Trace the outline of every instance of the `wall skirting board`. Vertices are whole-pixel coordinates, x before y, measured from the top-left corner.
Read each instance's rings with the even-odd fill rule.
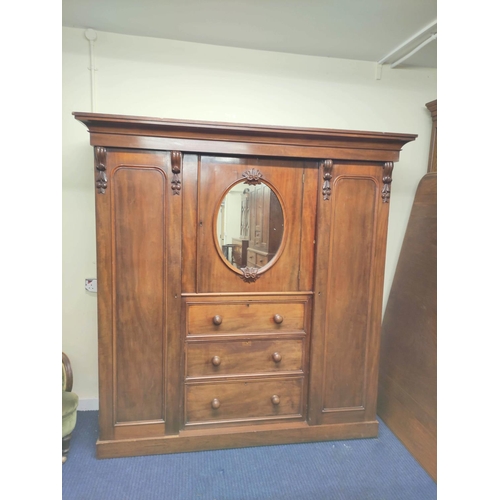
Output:
[[[87,399],[79,399],[78,410],[79,411],[89,411],[98,410],[99,408],[99,402],[98,398],[89,398]]]

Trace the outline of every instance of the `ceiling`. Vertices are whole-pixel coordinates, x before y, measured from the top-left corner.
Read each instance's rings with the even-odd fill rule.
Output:
[[[429,38],[437,31],[437,0],[62,0],[62,25],[68,27],[85,28],[122,34],[152,37],[233,47],[395,64],[399,67],[410,66],[437,68],[437,40]],[[416,48],[417,52],[400,63],[398,61]],[[426,44],[418,51],[418,45]]]

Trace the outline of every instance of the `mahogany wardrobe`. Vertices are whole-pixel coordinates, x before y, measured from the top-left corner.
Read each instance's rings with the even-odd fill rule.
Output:
[[[376,408],[385,251],[393,166],[404,144],[417,138],[408,134],[292,128],[200,122],[77,112],[74,117],[87,126],[94,155],[97,244],[99,392],[99,435],[96,455],[102,458],[377,436]]]

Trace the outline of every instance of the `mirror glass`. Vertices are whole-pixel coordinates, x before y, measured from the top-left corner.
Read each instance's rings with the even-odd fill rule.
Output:
[[[232,266],[238,269],[247,267],[252,268],[261,268],[271,261],[278,251],[283,240],[284,224],[283,209],[274,191],[266,184],[249,185],[242,181],[232,187],[223,200],[218,210],[217,227],[217,240],[224,258]]]

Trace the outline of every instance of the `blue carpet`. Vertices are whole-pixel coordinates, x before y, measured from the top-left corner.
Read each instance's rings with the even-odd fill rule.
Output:
[[[194,500],[198,499],[219,500],[306,500],[310,499],[361,500],[428,500],[437,498],[436,485],[401,443],[381,421],[377,439],[352,440],[198,452],[140,457],[96,460],[95,445],[98,435],[97,411],[78,412],[77,425],[72,438],[69,459],[62,466],[62,500]]]

